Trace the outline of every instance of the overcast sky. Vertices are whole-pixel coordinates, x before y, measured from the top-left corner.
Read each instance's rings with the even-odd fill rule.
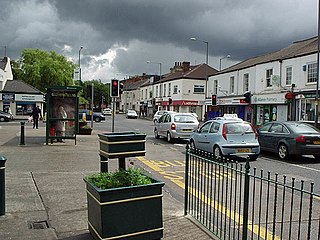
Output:
[[[162,63],[162,74],[167,73],[174,62],[189,61],[192,65],[205,62],[206,56],[206,43],[199,41],[190,41],[191,36],[209,43],[209,65],[219,70],[219,60],[230,53],[231,58],[222,60],[222,69],[248,58],[283,48],[295,41],[309,38],[317,35],[318,9],[318,0],[175,0],[0,0],[0,57],[4,56],[4,45],[7,49],[7,55],[14,60],[18,58],[24,48],[37,48],[50,51],[52,50],[64,55],[78,65],[80,47],[83,46],[81,53],[82,80],[100,79],[104,82],[109,82],[111,78],[122,79],[129,76],[146,74],[159,74],[159,64],[146,64],[148,60],[155,63]]]

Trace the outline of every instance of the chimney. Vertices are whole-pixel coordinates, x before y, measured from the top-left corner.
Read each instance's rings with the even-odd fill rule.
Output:
[[[190,62],[183,62],[182,65],[183,72],[186,72],[190,70]]]

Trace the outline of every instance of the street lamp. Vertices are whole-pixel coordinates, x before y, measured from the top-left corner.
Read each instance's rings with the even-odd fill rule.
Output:
[[[81,81],[81,68],[80,55],[81,51],[83,48],[83,46],[81,46],[79,50],[79,63],[78,61],[79,65],[79,85]]]
[[[206,62],[205,73],[206,85],[205,100],[207,97],[208,88],[207,90],[208,81],[208,68],[207,70],[208,66],[208,49],[209,49],[208,45],[208,41],[201,40],[194,37],[190,38],[190,40],[194,41],[198,41],[202,42],[206,44]]]
[[[162,67],[162,63],[154,62],[148,60],[147,63],[150,64],[150,63],[153,64],[159,64],[159,69],[160,67],[159,72],[159,77],[161,81],[161,73]]]
[[[319,83],[320,71],[319,67],[320,61],[320,39],[319,41],[320,33],[320,0],[318,3],[318,40],[317,38],[318,42],[317,59],[317,77],[316,88],[315,105],[315,127],[318,127],[318,109],[319,109],[318,105],[319,97],[318,98],[319,90]]]
[[[221,71],[221,64],[222,60],[226,58],[230,58],[231,56],[229,53],[227,56],[220,58],[219,71]]]

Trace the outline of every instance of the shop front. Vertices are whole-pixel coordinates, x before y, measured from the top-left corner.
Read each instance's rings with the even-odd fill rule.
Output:
[[[295,96],[295,103],[296,107],[295,118],[297,121],[314,122],[315,120],[315,115],[316,103],[315,99],[316,95],[315,91],[311,92],[306,92],[300,93]],[[318,112],[318,119],[320,118],[319,111]]]
[[[203,117],[204,113],[202,111],[202,106],[199,101],[195,100],[172,100],[172,102],[173,103],[169,104],[169,101],[162,101],[161,103],[162,109],[167,110],[179,112],[185,112],[196,113],[198,116],[200,120],[202,115]]]
[[[288,120],[288,114],[289,106],[285,98],[285,93],[277,93],[273,94],[261,94],[253,95],[252,98],[252,103],[254,107],[253,109],[254,115],[253,121],[254,125],[258,126],[258,127],[268,122],[273,121],[284,121]]]
[[[240,118],[246,121],[251,122],[252,120],[252,108],[244,101],[243,97],[235,96],[237,97],[230,97],[218,98],[217,101],[218,110],[217,108],[213,108],[214,111],[208,112],[208,115],[209,119],[213,117],[222,116],[225,114],[237,114],[239,118]]]

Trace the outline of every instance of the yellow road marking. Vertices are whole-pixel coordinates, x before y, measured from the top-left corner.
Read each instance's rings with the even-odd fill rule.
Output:
[[[228,218],[230,218],[235,222],[241,225],[243,224],[243,216],[237,213],[230,211],[226,208],[217,202],[213,200],[211,200],[202,193],[191,187],[189,187],[189,192],[194,196],[198,198],[205,203],[211,206],[211,207],[215,207],[216,210],[222,213],[227,215]],[[183,179],[183,177],[173,175],[172,172],[168,172],[162,171],[162,169],[156,164],[157,165],[151,164],[155,161],[152,161],[148,160],[143,157],[136,157],[136,158],[156,172],[158,172],[171,181],[183,189],[185,189],[185,185]],[[252,222],[253,221],[248,220],[248,229],[253,232],[255,234],[260,236],[260,238],[265,239],[272,239],[279,240],[281,239],[277,236],[273,236],[273,234],[268,230],[263,227],[257,225]]]

